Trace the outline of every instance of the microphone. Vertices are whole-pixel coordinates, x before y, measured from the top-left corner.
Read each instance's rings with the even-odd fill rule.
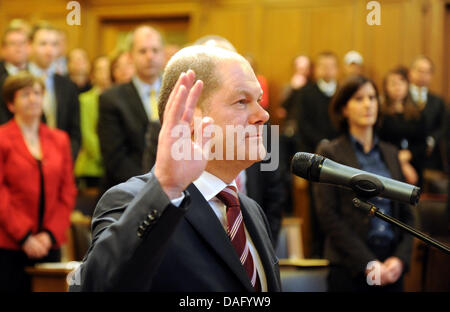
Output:
[[[406,183],[401,182],[347,166],[338,163],[316,154],[299,152],[294,155],[291,165],[291,171],[296,175],[314,182],[325,183],[350,188],[359,196],[365,199],[378,196],[415,205],[418,203],[420,195],[420,188]]]

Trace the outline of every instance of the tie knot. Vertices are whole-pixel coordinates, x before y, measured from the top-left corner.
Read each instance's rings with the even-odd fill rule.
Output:
[[[228,208],[232,206],[239,206],[239,201],[236,188],[233,186],[227,186],[227,187],[222,190],[222,191],[218,193],[216,197],[224,203],[227,207]]]

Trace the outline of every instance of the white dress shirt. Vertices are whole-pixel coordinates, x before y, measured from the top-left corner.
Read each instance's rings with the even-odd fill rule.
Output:
[[[229,184],[227,184],[217,177],[206,171],[204,171],[198,179],[193,182],[193,183],[204,197],[219,220],[222,225],[225,233],[227,230],[226,205],[215,196],[228,185],[234,186],[238,189],[234,180]],[[245,233],[249,247],[249,249],[257,269],[261,285],[261,291],[267,292],[267,282],[265,272],[261,260],[252,240],[244,224]],[[184,194],[178,198],[172,200],[172,204],[179,206],[184,198]]]
[[[156,95],[156,98],[158,98],[161,85],[161,81],[159,78],[151,85],[144,82],[136,76],[133,76],[132,81],[137,90],[147,115],[149,121],[150,119],[151,121],[151,111],[150,94],[152,90],[154,90]]]

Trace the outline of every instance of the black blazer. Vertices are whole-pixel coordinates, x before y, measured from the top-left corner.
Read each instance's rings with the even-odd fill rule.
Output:
[[[304,152],[314,152],[317,146],[322,139],[326,139],[330,140],[336,137],[339,134],[332,124],[329,115],[329,105],[331,98],[321,92],[317,84],[318,83],[311,83],[298,90],[294,91],[294,101],[297,108],[297,126],[300,144],[299,149]]]
[[[220,222],[207,202],[195,186],[191,184],[185,192],[186,197],[179,207],[174,207],[151,172],[142,176],[136,177],[107,191],[98,204],[92,220],[93,241],[74,280],[78,284],[70,287],[70,291],[165,291],[176,292],[197,291],[201,292],[210,291],[255,291]],[[280,291],[280,279],[278,262],[271,243],[269,226],[262,210],[254,201],[241,194],[239,195],[244,222],[259,254],[265,271],[269,291]]]
[[[276,171],[261,171],[261,162],[258,162],[246,169],[246,186],[247,196],[256,201],[261,207],[265,213],[269,223],[272,234],[274,247],[276,245],[281,226],[282,213],[286,204],[286,191],[284,187],[281,171],[279,166]]]
[[[138,92],[132,82],[119,85],[106,90],[99,98],[99,111],[98,132],[101,151],[106,170],[106,187],[108,188],[112,186],[125,181],[134,176],[144,173],[142,166],[142,160],[145,144],[145,136],[149,121]]]
[[[324,254],[325,258],[329,259],[332,265],[346,266],[354,276],[365,271],[367,262],[377,259],[365,242],[369,232],[369,217],[367,213],[354,207],[351,200],[355,197],[353,191],[324,184],[313,184],[313,192],[316,203],[318,217],[326,237]],[[360,169],[358,162],[349,138],[346,134],[334,140],[319,145],[317,153],[332,160],[345,165]],[[380,141],[379,145],[383,159],[393,178],[397,180],[404,180],[398,159],[398,151],[393,145]],[[412,236],[393,226],[395,237],[396,250],[393,255],[401,259],[407,269],[409,265],[412,247]],[[405,223],[414,226],[414,220],[412,212],[409,206],[404,204],[394,203],[392,216]]]
[[[67,132],[70,138],[73,162],[75,160],[81,145],[80,115],[80,108],[77,87],[72,81],[65,77],[55,73],[54,78],[54,88],[57,105],[57,128]]]
[[[5,81],[8,76],[8,73],[5,66],[5,62],[4,61],[0,61],[0,125],[5,123],[9,121],[13,116],[9,109],[8,109],[2,94],[3,92],[3,86]]]
[[[445,151],[441,149],[444,145],[445,121],[445,104],[442,98],[439,97],[431,92],[428,92],[427,98],[427,102],[422,112],[425,119],[425,132],[427,136],[432,136],[435,141],[435,146],[431,155],[427,158],[426,165],[427,168],[442,170],[444,169],[444,160],[442,155]]]

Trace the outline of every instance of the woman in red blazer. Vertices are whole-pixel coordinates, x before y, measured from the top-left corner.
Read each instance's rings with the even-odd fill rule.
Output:
[[[51,129],[41,122],[45,86],[42,81],[28,73],[23,72],[7,78],[3,88],[3,97],[14,117],[11,121],[0,127],[0,290],[15,291],[30,291],[30,281],[24,270],[25,266],[32,265],[38,262],[49,262],[60,261],[60,247],[66,240],[65,234],[70,225],[70,214],[74,206],[76,191],[73,174],[73,165],[71,157],[70,142],[68,135],[60,130]]]

